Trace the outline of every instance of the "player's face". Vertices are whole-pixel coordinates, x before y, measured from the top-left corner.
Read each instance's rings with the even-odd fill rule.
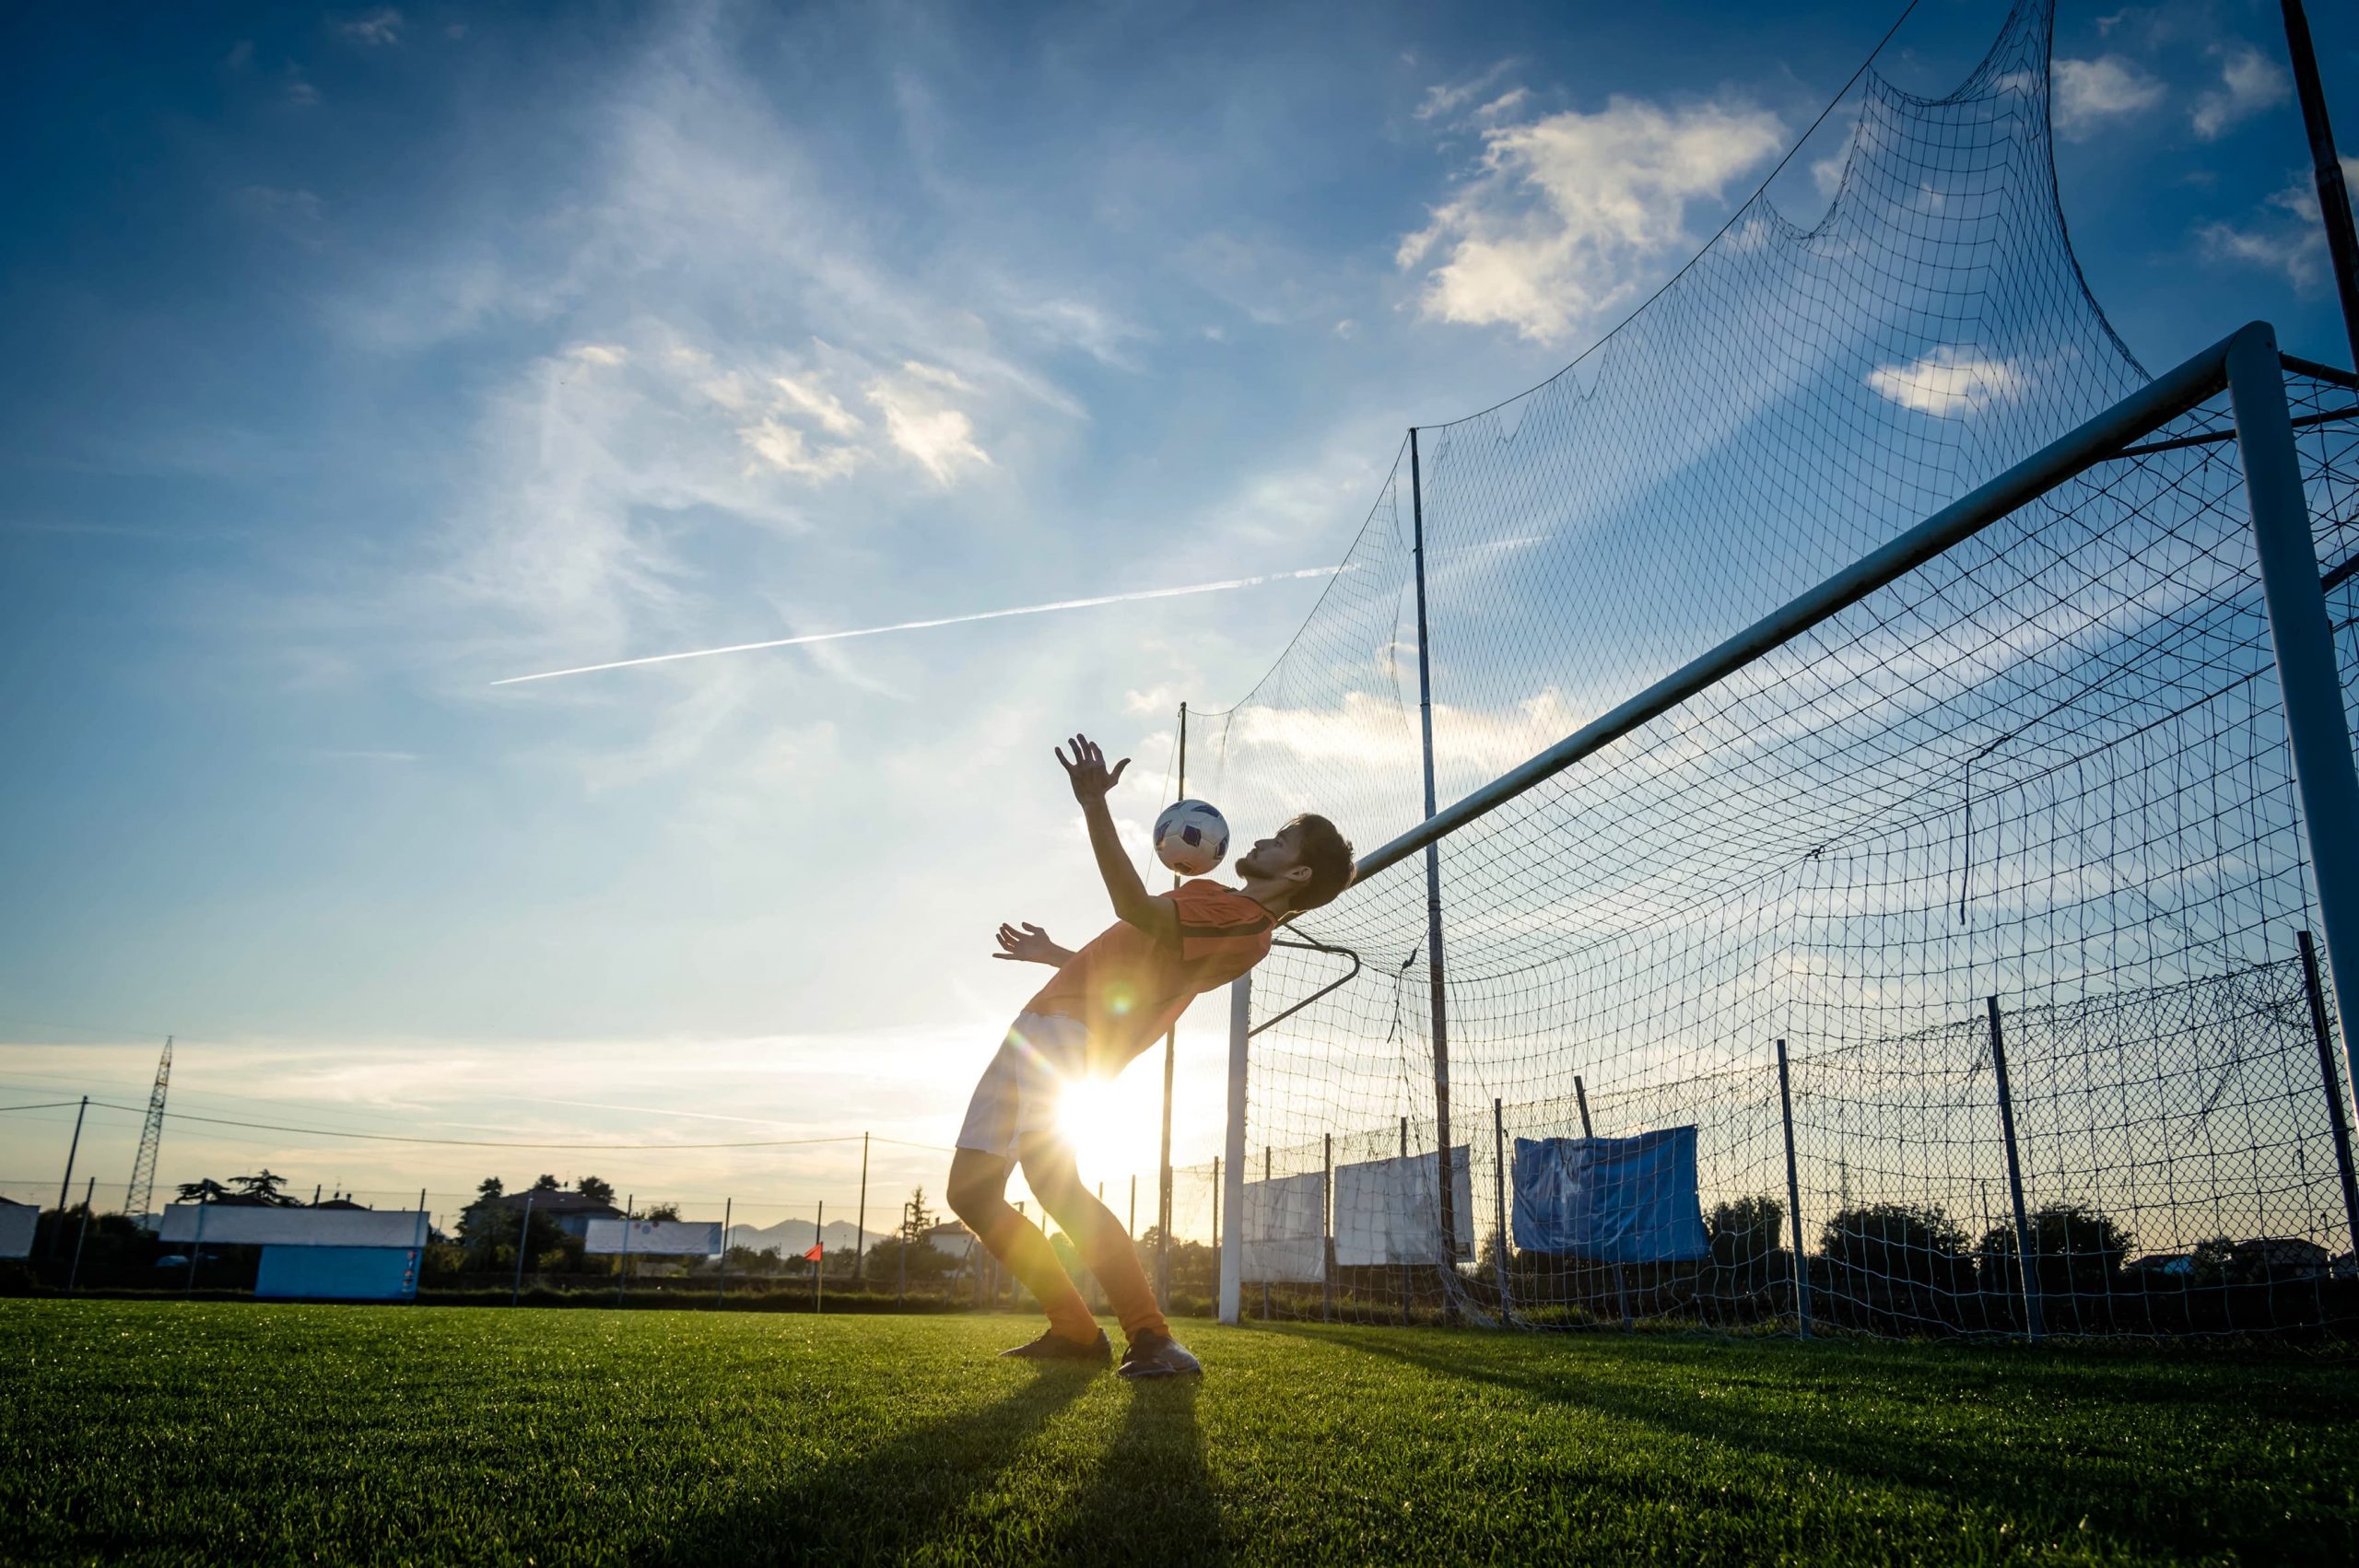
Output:
[[[1288,828],[1273,837],[1256,841],[1250,850],[1236,860],[1236,870],[1239,875],[1269,877],[1282,874],[1297,863],[1298,847],[1295,829]]]

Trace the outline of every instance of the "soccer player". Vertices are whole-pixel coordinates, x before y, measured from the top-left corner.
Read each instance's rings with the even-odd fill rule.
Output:
[[[991,1252],[1022,1280],[1046,1311],[1050,1327],[1038,1340],[1002,1353],[1025,1359],[1109,1363],[1111,1346],[1042,1233],[1006,1201],[1004,1186],[1018,1163],[1032,1191],[1077,1246],[1117,1315],[1129,1341],[1119,1372],[1127,1379],[1200,1374],[1201,1363],[1172,1338],[1124,1227],[1082,1184],[1072,1148],[1057,1129],[1062,1085],[1089,1077],[1111,1077],[1168,1029],[1195,996],[1241,977],[1267,954],[1278,922],[1329,902],[1348,884],[1354,872],[1353,848],[1323,816],[1299,815],[1235,861],[1241,889],[1198,878],[1166,895],[1150,895],[1119,840],[1106,801],[1130,759],[1108,768],[1098,745],[1077,734],[1056,753],[1083,812],[1095,858],[1119,920],[1076,953],[1057,946],[1039,926],[1000,926],[996,959],[1047,964],[1058,971],[1018,1015],[975,1091],[957,1141],[946,1192],[949,1205]]]

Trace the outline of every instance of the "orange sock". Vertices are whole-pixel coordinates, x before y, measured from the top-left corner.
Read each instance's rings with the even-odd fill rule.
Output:
[[[980,1236],[987,1249],[1015,1272],[1039,1303],[1055,1331],[1080,1343],[1095,1343],[1100,1330],[1097,1322],[1041,1231],[1010,1207],[1004,1207]]]
[[[1156,1303],[1131,1237],[1109,1216],[1104,1223],[1088,1226],[1075,1240],[1083,1257],[1103,1290],[1127,1337],[1135,1338],[1144,1330],[1168,1335],[1168,1324]]]

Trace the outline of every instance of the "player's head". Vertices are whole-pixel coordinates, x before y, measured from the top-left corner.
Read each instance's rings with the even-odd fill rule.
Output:
[[[1238,874],[1248,879],[1280,883],[1288,888],[1287,913],[1298,913],[1326,905],[1349,885],[1355,872],[1354,848],[1326,817],[1306,813],[1288,821],[1274,836],[1259,840],[1234,863]]]

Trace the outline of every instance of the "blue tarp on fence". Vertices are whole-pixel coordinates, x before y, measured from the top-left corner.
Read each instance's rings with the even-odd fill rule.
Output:
[[[1513,1217],[1513,1243],[1521,1249],[1625,1264],[1701,1259],[1709,1254],[1697,1192],[1696,1128],[1686,1125],[1624,1138],[1515,1140]]]

